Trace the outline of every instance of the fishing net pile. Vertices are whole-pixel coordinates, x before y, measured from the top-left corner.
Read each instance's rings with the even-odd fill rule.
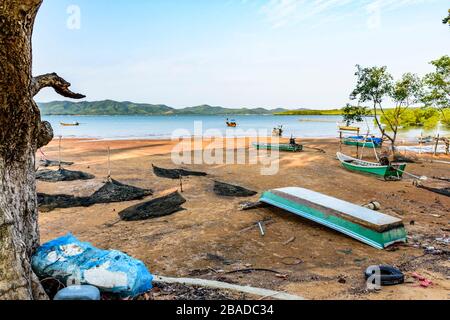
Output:
[[[165,169],[157,167],[153,165],[152,164],[154,174],[158,177],[170,179],[179,179],[180,177],[195,176],[207,176],[207,173],[203,172],[184,170],[186,169]]]
[[[74,164],[74,162],[58,161],[43,159],[41,161],[40,159],[39,166],[42,167],[55,167],[66,166],[70,166]]]
[[[416,186],[419,188],[442,195],[449,197],[450,197],[450,178],[434,177],[433,179],[427,180],[425,183],[424,181],[416,182]]]
[[[41,211],[51,211],[58,208],[87,207],[97,204],[102,204],[138,200],[142,199],[153,194],[153,191],[149,189],[143,189],[121,183],[115,180],[111,179],[92,195],[87,197],[77,197],[70,195],[58,195],[38,194],[38,203]]]
[[[121,220],[126,221],[137,221],[151,219],[166,216],[185,209],[181,207],[186,201],[178,192],[174,192],[174,193],[143,203],[133,206],[124,210],[119,213]]]
[[[92,197],[96,203],[108,203],[130,201],[138,199],[142,199],[153,194],[153,191],[149,189],[143,189],[133,186],[127,185],[113,179],[111,179],[101,188],[92,195]]]
[[[214,190],[215,194],[220,196],[233,197],[251,197],[257,194],[257,192],[238,186],[233,185],[217,181],[215,181]]]
[[[44,169],[45,170],[40,170],[36,172],[36,179],[41,181],[48,182],[58,182],[69,181],[86,180],[90,180],[95,178],[95,176],[90,174],[79,171],[71,171],[63,169],[55,170],[57,171]]]

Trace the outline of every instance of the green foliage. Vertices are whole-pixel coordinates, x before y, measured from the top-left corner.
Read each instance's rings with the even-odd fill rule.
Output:
[[[448,15],[445,19],[444,17],[443,24],[448,24],[450,27],[450,8],[448,11]]]
[[[161,115],[243,115],[252,114],[256,115],[269,114],[286,111],[285,109],[266,110],[262,108],[254,109],[249,109],[245,108],[239,109],[230,109],[219,107],[214,107],[206,105],[181,109],[176,109],[163,105],[140,104],[129,102],[120,102],[109,100],[104,101],[90,102],[78,102],[60,101],[38,104],[43,115],[146,115],[150,116]]]
[[[390,96],[398,107],[406,106],[407,107],[418,103],[423,95],[423,83],[421,79],[416,75],[411,73],[407,73],[403,75],[401,79],[396,82],[393,86],[391,91]]]
[[[450,128],[450,108],[449,108],[442,110],[441,123],[448,128]]]
[[[359,65],[357,65],[357,72],[354,74],[357,78],[357,84],[350,97],[353,101],[354,100],[358,99],[358,101],[363,103],[368,102],[373,102],[375,106],[381,104],[386,96],[391,93],[393,79],[391,75],[387,72],[387,67],[379,67],[363,68]]]
[[[353,106],[349,104],[347,104],[347,106],[342,109],[343,117],[343,121],[347,123],[345,124],[348,126],[355,122],[361,122],[365,119],[363,118],[372,114],[371,113],[370,111],[367,107],[359,106]]]
[[[441,117],[439,112],[435,108],[428,107],[424,108],[403,108],[400,113],[395,109],[390,109],[385,111],[381,118],[381,123],[387,125],[391,124],[397,127],[409,128],[410,127],[423,127],[427,129],[431,129],[436,127]]]
[[[435,71],[425,76],[424,80],[427,90],[423,98],[424,103],[441,109],[450,108],[450,57],[446,55],[437,60],[430,62],[435,67]]]
[[[327,116],[336,115],[342,115],[342,110],[337,109],[327,110],[317,110],[304,109],[300,110],[292,110],[281,112],[275,113],[275,115],[300,115],[298,116],[305,115],[329,115]]]

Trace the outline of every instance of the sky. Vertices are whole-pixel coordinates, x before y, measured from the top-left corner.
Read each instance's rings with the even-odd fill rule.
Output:
[[[115,0],[44,0],[36,22],[33,39],[33,73],[37,75],[54,71],[72,83],[72,89],[87,96],[86,100],[93,101],[106,99],[168,105],[177,108],[206,104],[228,107],[303,108],[329,109],[340,108],[349,102],[349,95],[355,84],[355,65],[370,66],[386,66],[396,79],[408,71],[423,75],[433,70],[429,62],[450,53],[450,28],[441,23],[450,7],[449,0]],[[46,88],[35,99],[40,102],[65,99]]]

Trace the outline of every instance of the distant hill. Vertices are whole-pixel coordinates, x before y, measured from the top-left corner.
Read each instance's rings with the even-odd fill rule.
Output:
[[[343,114],[342,110],[338,109],[328,110],[318,110],[304,109],[301,109],[297,110],[287,110],[279,112],[276,112],[273,114],[278,115],[329,115],[341,115]]]
[[[129,102],[119,102],[111,100],[103,100],[105,101],[87,102],[81,102],[59,101],[44,103],[37,103],[43,115],[150,115],[148,116],[157,115],[270,115],[275,113],[279,113],[287,111],[286,109],[280,109],[268,110],[263,108],[249,109],[248,108],[234,109],[204,105],[180,109],[176,109],[165,105],[161,105],[145,104]]]

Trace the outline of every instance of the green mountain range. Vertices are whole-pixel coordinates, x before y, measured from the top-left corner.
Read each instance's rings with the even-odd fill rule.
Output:
[[[268,115],[285,112],[287,109],[280,109],[269,110],[262,108],[250,109],[246,108],[234,109],[204,105],[180,109],[176,109],[165,105],[158,105],[127,102],[121,102],[110,100],[90,102],[85,101],[81,102],[57,101],[46,103],[37,103],[43,115],[146,115],[150,116],[161,115]]]

